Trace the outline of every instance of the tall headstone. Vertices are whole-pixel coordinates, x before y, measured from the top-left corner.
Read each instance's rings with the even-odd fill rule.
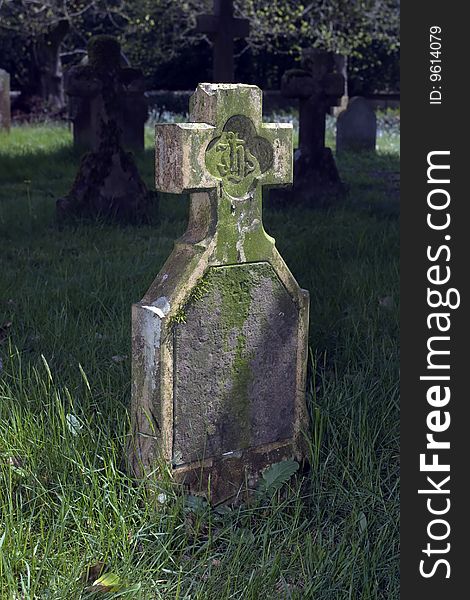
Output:
[[[210,486],[210,501],[219,502],[235,497],[246,484],[255,486],[261,471],[272,463],[303,456],[302,430],[307,426],[305,391],[309,294],[298,285],[275,247],[275,241],[264,230],[262,219],[262,187],[284,185],[292,180],[292,125],[262,122],[262,92],[257,86],[236,84],[200,84],[190,102],[190,123],[156,125],[156,189],[175,194],[190,192],[190,217],[187,232],[176,242],[175,248],[141,302],[133,305],[132,328],[132,432],[129,457],[131,469],[138,477],[153,473],[162,462],[170,463],[175,480],[184,483],[191,493],[207,495]]]
[[[213,83],[230,83],[234,82],[234,39],[239,38],[244,38],[248,36],[250,27],[248,19],[234,18],[233,13],[233,0],[214,0],[214,14],[205,14],[197,16],[197,32],[208,34],[213,44]]]
[[[332,198],[343,192],[343,187],[331,149],[325,146],[326,116],[332,106],[337,105],[344,91],[344,77],[335,71],[334,54],[318,49],[303,50],[301,69],[292,69],[283,75],[281,93],[287,97],[299,99],[299,146],[295,154],[294,169],[294,185],[292,196],[293,201],[313,206],[328,204]]]
[[[79,91],[90,99],[89,107],[91,117],[90,141],[93,150],[85,154],[80,163],[79,170],[69,194],[56,202],[58,220],[68,217],[84,217],[112,219],[124,222],[148,222],[150,211],[150,196],[135,164],[132,153],[125,151],[123,147],[124,126],[121,100],[126,86],[134,81],[134,70],[129,71],[120,67],[120,47],[116,39],[109,36],[97,36],[89,42],[90,65],[75,68],[69,82],[69,90]]]
[[[144,149],[144,127],[148,114],[147,103],[144,95],[145,83],[142,71],[122,64],[120,45],[117,40],[108,36],[96,36],[90,40],[88,48],[88,64],[73,67],[66,73],[65,88],[69,98],[70,116],[73,122],[73,136],[74,146],[86,150],[97,150],[102,140],[101,124],[111,117],[121,130],[122,145],[126,148],[139,151]],[[114,100],[110,102],[111,95]]]
[[[336,127],[336,153],[365,151],[374,152],[376,147],[377,125],[376,114],[366,99],[361,97],[354,97],[349,101],[347,109],[343,111],[338,115]]]
[[[8,72],[0,68],[0,130],[10,131],[11,120],[10,97],[10,76]]]

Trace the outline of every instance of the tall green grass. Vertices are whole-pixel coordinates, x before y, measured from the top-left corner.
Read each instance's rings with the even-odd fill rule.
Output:
[[[71,148],[71,135],[64,126],[23,126],[0,138],[0,421],[0,599],[75,599],[88,597],[86,568],[99,562],[121,579],[121,589],[97,595],[104,598],[197,598],[359,600],[398,598],[398,228],[396,192],[388,187],[388,175],[398,171],[398,152],[380,148],[377,155],[344,156],[338,163],[349,190],[344,203],[327,211],[291,208],[281,212],[266,210],[265,225],[297,279],[311,294],[309,381],[307,395],[312,427],[308,433],[310,471],[295,478],[279,492],[238,508],[214,509],[181,493],[168,478],[154,488],[145,488],[127,476],[122,461],[129,429],[130,359],[130,305],[142,296],[186,225],[187,198],[162,197],[159,221],[148,227],[123,227],[85,223],[59,229],[54,223],[54,200],[69,189],[79,158]],[[152,149],[136,157],[147,184],[152,187]]]

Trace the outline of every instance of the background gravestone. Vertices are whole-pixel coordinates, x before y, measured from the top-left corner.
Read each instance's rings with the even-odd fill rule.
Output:
[[[121,130],[121,142],[124,147],[139,151],[144,149],[144,127],[148,114],[147,102],[144,95],[145,83],[142,71],[123,64],[120,46],[117,40],[109,36],[96,36],[88,43],[88,63],[71,68],[66,74],[65,87],[69,100],[69,113],[73,123],[73,139],[75,147],[94,150],[99,148],[102,137],[102,123],[112,119]],[[112,94],[113,102],[108,101]]]
[[[189,226],[141,302],[133,306],[132,421],[133,427],[129,458],[132,470],[138,476],[154,472],[160,458],[172,465],[174,478],[185,483],[192,493],[206,494],[210,481],[211,501],[220,502],[237,495],[246,483],[254,487],[262,469],[283,459],[303,458],[302,431],[306,426],[305,386],[308,319],[308,292],[301,290],[276,249],[274,240],[265,233],[262,222],[262,187],[283,185],[292,180],[292,125],[262,123],[261,90],[254,85],[200,84],[190,102],[191,123],[156,126],[156,189],[170,193],[191,192]]]
[[[213,44],[213,83],[229,83],[234,82],[234,38],[246,38],[249,34],[249,20],[233,17],[233,0],[214,0],[214,14],[206,14],[197,16],[197,26],[196,30],[201,33],[207,33]]]
[[[10,76],[8,72],[0,68],[0,130],[5,130],[8,132],[10,129],[11,117],[10,110]]]
[[[349,102],[347,109],[339,114],[336,126],[336,149],[337,153],[348,151],[370,151],[374,152],[376,147],[377,122],[375,113],[366,99],[361,97],[354,97]]]
[[[343,192],[343,187],[331,149],[325,146],[325,118],[331,107],[339,102],[344,92],[344,77],[336,71],[334,55],[318,48],[303,51],[302,60],[302,69],[294,69],[286,72],[283,77],[281,91],[287,97],[299,99],[299,145],[295,154],[294,169],[294,185],[291,193],[279,192],[271,195],[271,204],[283,206],[287,202],[296,202],[311,206],[319,206],[326,205]]]
[[[67,196],[59,199],[56,204],[58,219],[62,220],[67,217],[86,217],[112,219],[124,222],[147,222],[150,217],[150,196],[135,164],[132,154],[123,150],[121,125],[122,113],[120,108],[121,94],[123,90],[122,79],[124,70],[119,66],[120,48],[118,41],[109,36],[98,36],[89,42],[90,65],[75,68],[75,73],[71,81],[75,81],[77,89],[88,90],[88,94],[93,98],[95,149],[83,156],[79,169],[71,190]]]

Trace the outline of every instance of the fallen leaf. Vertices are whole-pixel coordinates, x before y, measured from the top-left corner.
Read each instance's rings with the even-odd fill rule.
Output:
[[[82,582],[85,584],[91,585],[95,581],[98,579],[106,568],[106,564],[102,561],[98,561],[95,563],[87,567],[81,578]]]
[[[111,357],[114,362],[116,363],[120,363],[125,361],[128,357],[125,355],[115,355]]]
[[[24,462],[23,461],[20,457],[16,456],[9,456],[7,461],[12,471],[14,472],[21,477],[25,477],[27,476],[27,472],[26,471],[23,467]]]
[[[89,591],[112,592],[118,591],[122,587],[122,583],[118,575],[111,573],[106,573],[93,582],[94,583],[90,586],[91,590]]]
[[[83,427],[83,425],[81,422],[75,415],[71,414],[67,414],[65,418],[69,431],[74,435],[78,435],[78,434]]]
[[[10,466],[13,466],[17,468],[21,468],[23,465],[23,461],[20,457],[14,456],[10,456],[8,459]]]
[[[367,530],[367,518],[363,512],[361,511],[358,516],[358,523],[360,532],[362,533]]]

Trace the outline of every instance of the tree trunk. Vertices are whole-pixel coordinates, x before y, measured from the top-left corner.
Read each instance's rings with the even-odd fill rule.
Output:
[[[61,20],[48,32],[39,38],[34,47],[34,57],[39,78],[39,94],[53,109],[62,109],[65,105],[62,66],[60,55],[60,49],[62,42],[69,30],[69,24],[66,20]]]

